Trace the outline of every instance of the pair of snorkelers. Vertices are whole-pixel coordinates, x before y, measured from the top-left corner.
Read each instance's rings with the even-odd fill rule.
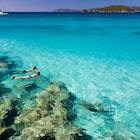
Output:
[[[31,75],[21,76],[13,76],[12,79],[27,79],[35,77],[40,75],[40,72],[37,72]],[[23,74],[29,72],[34,72],[37,67],[35,66],[29,69],[30,70],[18,71],[13,71],[8,74]]]

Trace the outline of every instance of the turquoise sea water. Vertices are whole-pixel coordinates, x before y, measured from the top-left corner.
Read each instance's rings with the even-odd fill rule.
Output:
[[[53,13],[9,13],[9,15],[4,17],[0,17],[0,57],[4,57],[7,56],[10,60],[15,62],[16,66],[11,69],[25,70],[35,65],[37,66],[37,71],[41,71],[41,76],[52,81],[61,81],[65,83],[69,91],[76,96],[76,102],[74,108],[76,112],[77,116],[73,123],[85,129],[85,132],[93,138],[91,139],[104,140],[117,140],[114,138],[118,137],[118,139],[139,140],[140,138],[140,57],[140,13],[110,14],[73,14],[69,13],[65,14]],[[19,83],[20,79],[11,80],[11,75],[7,74],[7,69],[1,68],[1,72],[2,74],[0,82],[13,91],[13,92],[19,99],[23,93],[19,93],[13,86]],[[108,109],[108,112],[99,112],[88,110],[82,105],[83,101],[93,104],[100,103]],[[25,94],[23,97],[27,105],[30,104]],[[39,85],[40,89],[45,89],[46,83]]]

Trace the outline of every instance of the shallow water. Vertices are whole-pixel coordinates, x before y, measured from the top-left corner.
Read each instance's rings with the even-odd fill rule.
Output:
[[[11,80],[11,76],[8,72],[15,69],[24,70],[36,65],[37,67],[37,71],[40,71],[42,77],[39,84],[38,79],[33,80],[36,84],[36,88],[30,91],[29,94],[33,95],[37,92],[45,88],[49,81],[63,81],[66,85],[69,91],[71,91],[76,97],[76,104],[74,108],[77,114],[77,117],[73,123],[87,130],[86,133],[90,135],[95,139],[123,138],[140,140],[140,109],[139,105],[140,97],[140,54],[139,56],[140,48],[139,44],[140,38],[140,13],[118,14],[70,14],[48,13],[9,13],[9,15],[4,17],[0,17],[0,56],[7,56],[10,61],[14,61],[15,65],[9,69],[1,67],[2,74],[1,83],[5,85],[9,89],[13,91],[11,92],[19,98],[22,97],[26,104],[32,104],[31,97],[25,95],[29,92],[22,94],[24,93],[17,90],[18,84],[26,85],[26,81],[16,80]],[[92,104],[99,102],[104,106],[108,108],[108,112],[96,112],[88,110],[83,106],[82,102],[83,100]],[[30,85],[32,82],[32,78],[29,82]],[[31,102],[27,102],[29,98]]]

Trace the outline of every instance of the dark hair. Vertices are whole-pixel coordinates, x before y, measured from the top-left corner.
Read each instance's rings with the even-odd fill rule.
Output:
[[[38,75],[40,75],[40,72],[37,72]]]
[[[35,66],[32,68],[36,69],[38,67]]]

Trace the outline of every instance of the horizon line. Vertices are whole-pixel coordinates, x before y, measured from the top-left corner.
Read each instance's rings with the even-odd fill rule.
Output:
[[[10,10],[12,11],[4,10],[6,12],[49,12],[47,13],[51,12],[49,13],[56,11],[54,10],[63,9],[75,10],[79,11],[87,9],[86,10],[90,9],[101,8],[102,8],[114,5],[112,4],[111,5],[99,7],[87,8],[80,9],[72,8],[59,8],[49,11],[40,11],[42,10],[34,11],[25,11],[27,10],[23,11],[14,11]],[[133,7],[140,7],[139,5],[135,5],[131,6],[127,5],[122,5],[124,6]],[[115,5],[121,5],[123,4],[113,4]]]

